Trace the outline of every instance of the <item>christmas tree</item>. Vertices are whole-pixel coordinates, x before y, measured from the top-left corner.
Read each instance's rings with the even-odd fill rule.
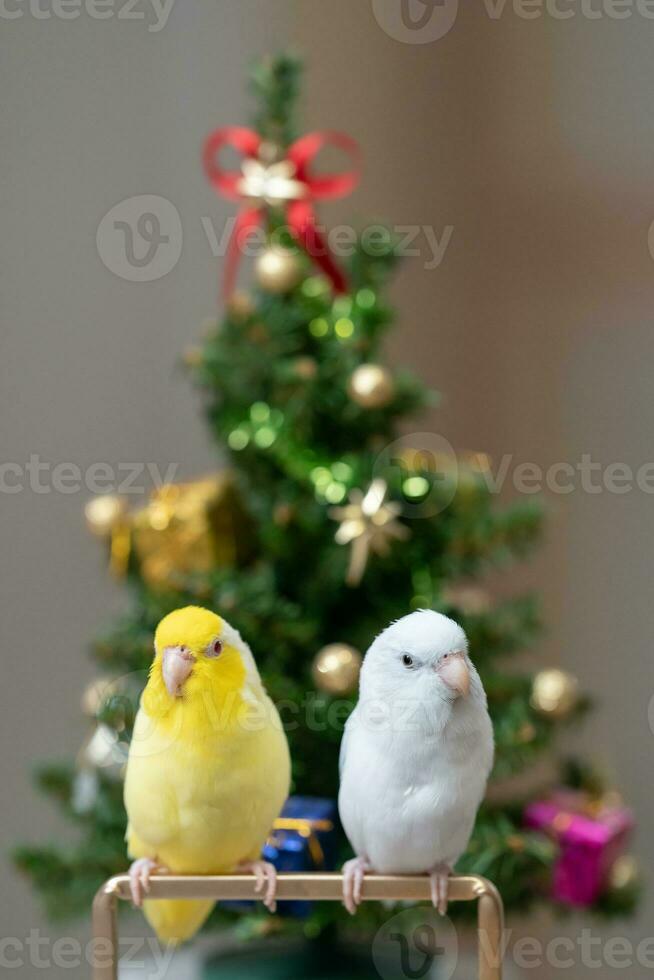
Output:
[[[483,874],[497,883],[507,908],[523,910],[536,898],[548,900],[558,847],[541,828],[526,829],[525,811],[552,788],[552,782],[520,789],[519,778],[549,753],[560,725],[574,721],[587,707],[573,677],[560,670],[544,670],[534,677],[508,666],[509,656],[526,650],[538,631],[537,601],[530,595],[495,603],[479,581],[492,569],[523,557],[538,539],[543,513],[533,499],[497,509],[488,483],[488,460],[480,453],[451,453],[435,436],[397,437],[402,423],[436,402],[435,394],[409,372],[384,365],[380,348],[394,315],[382,296],[397,257],[392,234],[358,234],[348,259],[334,257],[314,226],[313,198],[341,195],[354,187],[354,174],[312,176],[313,155],[327,142],[354,156],[354,143],[340,134],[317,134],[298,140],[294,113],[302,69],[296,58],[284,56],[259,63],[251,81],[258,104],[253,130],[221,130],[208,141],[204,162],[215,189],[242,202],[225,273],[229,295],[224,315],[184,359],[204,393],[208,421],[218,444],[229,453],[229,469],[194,484],[165,486],[137,513],[115,498],[96,498],[86,510],[93,530],[109,537],[111,567],[127,579],[132,611],[92,646],[101,676],[83,696],[91,731],[77,761],[41,767],[37,775],[39,788],[58,801],[80,832],[76,846],[22,846],[15,855],[56,916],[87,911],[94,891],[104,879],[127,868],[121,777],[138,700],[152,655],[152,635],[158,620],[176,607],[195,602],[223,613],[251,645],[268,689],[286,723],[293,762],[293,794],[336,799],[338,787],[338,752],[343,726],[355,700],[361,653],[388,622],[417,608],[433,608],[455,618],[463,626],[488,695],[496,741],[496,763],[490,789],[459,871]],[[587,906],[622,912],[634,901],[635,877],[625,858]],[[256,227],[265,231],[265,247],[254,263],[255,285],[248,295],[230,290],[244,235]],[[599,810],[603,789],[586,765],[567,762],[557,780]],[[312,936],[345,914],[330,902],[298,922]],[[244,154],[242,173],[225,173],[218,152],[227,142]],[[360,912],[366,922],[386,913],[372,904]],[[245,914],[218,908],[212,922]],[[248,922],[262,921],[263,912],[248,910]],[[338,861],[349,855],[342,839]]]

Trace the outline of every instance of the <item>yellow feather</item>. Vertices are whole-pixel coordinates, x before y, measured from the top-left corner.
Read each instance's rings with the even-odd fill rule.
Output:
[[[146,900],[143,905],[143,912],[161,942],[170,945],[176,946],[193,937],[205,922],[213,908],[214,902],[210,900],[166,900],[150,901]]]
[[[262,686],[248,650],[238,634],[214,614],[192,606],[166,617],[158,627],[155,642],[156,653],[134,729],[126,775],[125,800],[129,823],[126,837],[131,858],[150,857],[177,873],[231,873],[241,862],[258,858],[269,831],[288,794],[290,775],[289,748],[276,710]],[[211,910],[212,902],[147,901],[145,913],[162,941],[180,942],[194,934]],[[180,697],[170,697],[163,681],[160,656],[165,647],[183,644],[190,648],[197,661]],[[217,636],[224,641],[221,655],[212,659],[203,654]]]

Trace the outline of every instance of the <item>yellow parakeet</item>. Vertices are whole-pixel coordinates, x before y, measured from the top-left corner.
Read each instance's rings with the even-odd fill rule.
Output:
[[[143,905],[145,915],[162,941],[177,944],[189,938],[199,929],[213,907],[213,901],[143,900],[149,889],[149,874],[163,869],[182,874],[216,874],[247,870],[255,874],[266,905],[275,910],[275,868],[260,860],[262,846],[289,792],[290,762],[287,741],[276,709],[264,689],[251,651],[236,630],[216,614],[200,607],[186,607],[170,613],[160,622],[155,634],[155,655],[135,723],[126,772],[125,803],[128,816],[127,839],[129,855],[134,861],[130,869],[132,897],[137,906]]]

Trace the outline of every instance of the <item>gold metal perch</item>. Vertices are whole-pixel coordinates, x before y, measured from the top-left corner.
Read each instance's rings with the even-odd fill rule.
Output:
[[[480,876],[455,876],[449,879],[449,901],[478,901],[479,980],[502,980],[502,962],[503,905],[498,891],[490,881]],[[117,900],[130,901],[129,875],[123,874],[109,879],[97,892],[93,905],[94,961],[93,980],[117,980],[118,947]],[[160,875],[151,877],[148,899],[194,899],[237,900],[257,899],[254,876],[248,875],[198,876]],[[277,881],[277,899],[284,900],[340,901],[342,897],[342,875],[334,873],[279,874]],[[430,902],[429,877],[367,875],[364,880],[362,898],[368,901],[396,900]]]

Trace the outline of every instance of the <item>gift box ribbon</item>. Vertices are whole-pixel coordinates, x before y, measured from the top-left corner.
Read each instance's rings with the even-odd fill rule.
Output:
[[[556,840],[564,838],[582,839],[590,843],[600,844],[631,825],[631,815],[625,808],[618,793],[608,793],[596,796],[574,793],[559,793],[549,800],[534,804],[530,808],[532,819],[544,831]]]
[[[206,140],[203,153],[204,169],[210,183],[218,193],[229,199],[243,201],[243,206],[238,215],[227,249],[223,294],[228,299],[234,288],[241,252],[240,238],[263,223],[267,204],[283,207],[290,232],[309,256],[329,279],[336,293],[344,293],[347,287],[345,276],[335,262],[326,243],[316,227],[314,202],[321,199],[332,199],[344,196],[352,191],[359,179],[359,153],[357,144],[345,134],[337,131],[321,131],[307,134],[292,143],[281,160],[274,160],[274,149],[254,131],[244,127],[226,127],[214,131]],[[351,158],[352,168],[341,173],[312,175],[310,167],[319,151],[328,144],[341,149]],[[240,171],[224,169],[219,160],[220,153],[228,146],[244,156]]]
[[[291,831],[306,839],[315,868],[324,868],[325,860],[325,855],[317,833],[322,832],[329,832],[333,830],[333,822],[325,819],[317,819],[278,817],[273,824],[273,832],[266,843],[279,849],[282,842],[276,837],[275,832]]]

